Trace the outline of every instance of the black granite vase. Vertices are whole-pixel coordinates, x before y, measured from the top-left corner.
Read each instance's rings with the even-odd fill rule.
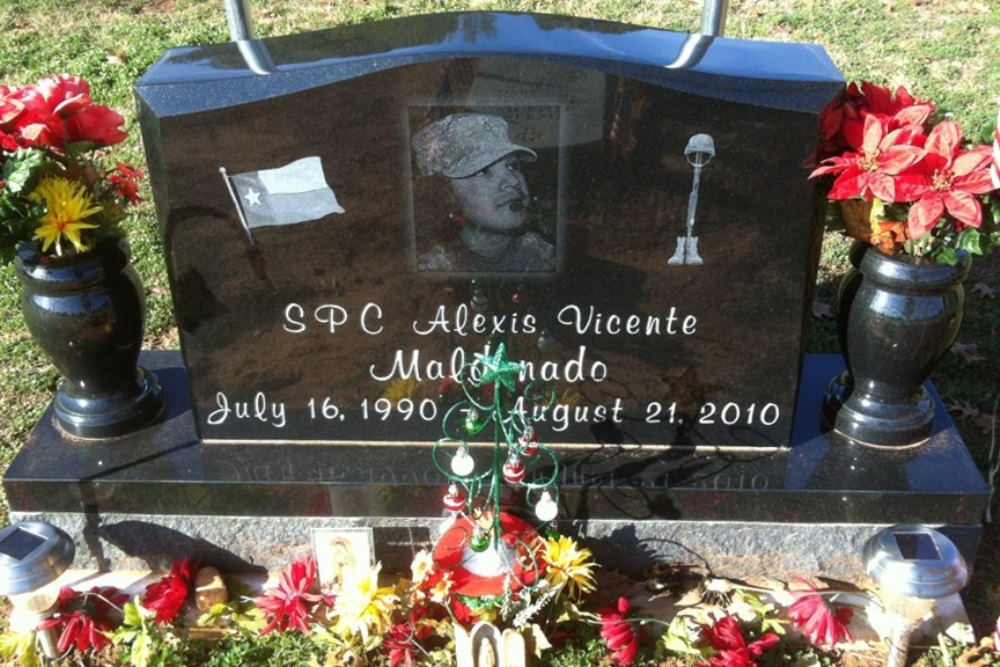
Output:
[[[850,249],[849,256],[850,267],[841,281],[838,291],[836,305],[837,331],[839,347],[846,355],[849,317],[850,310],[862,280],[860,265],[870,245],[861,241],[855,241]],[[850,394],[853,388],[853,379],[849,370],[845,370],[830,380],[824,393],[823,402],[823,417],[827,424],[832,426],[836,415]]]
[[[128,244],[122,239],[106,239],[89,252],[71,257],[42,259],[31,250],[20,249],[17,261],[18,274],[22,284],[21,304],[26,323],[34,338],[64,377],[53,400],[56,423],[65,433],[81,438],[108,438],[123,435],[156,420],[163,410],[160,386],[155,375],[137,366],[142,339],[145,314],[145,296],[140,280],[131,265]]]
[[[902,446],[918,443],[932,434],[936,405],[922,384],[957,337],[963,314],[964,292],[961,282],[968,274],[971,262],[968,254],[962,253],[956,266],[916,263],[913,258],[901,255],[889,257],[875,248],[868,248],[859,265],[861,280],[854,282],[853,297],[847,315],[844,348],[849,374],[850,393],[834,418],[835,429],[853,440],[871,445]]]

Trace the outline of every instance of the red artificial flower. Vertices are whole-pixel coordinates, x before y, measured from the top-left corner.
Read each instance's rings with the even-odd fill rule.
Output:
[[[887,122],[874,115],[868,115],[865,120],[863,142],[858,152],[847,152],[843,155],[826,159],[821,166],[811,173],[810,178],[828,174],[839,174],[827,198],[834,200],[861,198],[869,200],[874,196],[887,203],[906,201],[914,191],[907,171],[924,156],[925,151],[916,145],[923,139],[919,126],[909,126],[889,131]]]
[[[19,100],[24,106],[24,112],[20,115],[15,123],[15,128],[19,134],[21,145],[27,147],[51,147],[61,151],[65,144],[64,125],[63,120],[52,112],[47,103],[40,93],[35,87],[27,86],[19,90]]]
[[[638,639],[628,619],[628,615],[631,611],[631,605],[628,599],[620,596],[616,606],[603,608],[597,612],[602,623],[600,633],[606,644],[608,650],[612,652],[610,657],[615,664],[622,665],[630,665],[634,660],[638,651]]]
[[[842,641],[851,641],[852,637],[847,626],[853,616],[853,609],[840,605],[832,605],[819,593],[815,583],[805,579],[795,580],[803,588],[789,590],[795,599],[788,611],[788,616],[812,643],[832,647]]]
[[[123,140],[129,135],[121,129],[124,124],[125,120],[121,114],[106,106],[100,105],[92,105],[83,109],[66,119],[65,128],[67,143],[73,142],[86,141],[92,142],[101,146],[110,146]]]
[[[67,144],[74,142],[89,142],[102,146],[110,146],[123,140],[128,134],[121,129],[125,119],[117,112],[105,106],[94,104],[90,96],[89,84],[81,78],[62,74],[41,79],[36,85],[7,90],[5,105],[0,113],[0,124],[7,122],[17,134],[13,141],[18,145],[28,147],[47,147],[59,152],[64,151]],[[6,145],[11,143],[10,130],[6,130],[8,137],[2,141]],[[19,105],[21,109],[12,119],[15,109]]]
[[[140,170],[120,161],[116,163],[116,169],[108,174],[107,180],[116,195],[134,204],[144,201],[138,194],[139,186],[138,181],[143,178],[143,174]]]
[[[450,613],[455,622],[468,628],[472,625],[474,618],[472,610],[461,598],[459,595],[450,595],[446,602]]]
[[[35,89],[43,100],[51,113],[65,118],[91,105],[92,101],[88,82],[79,77],[62,74],[42,78],[36,85]]]
[[[421,622],[427,614],[427,607],[416,607],[410,611],[408,620],[394,625],[390,628],[388,636],[384,638],[383,649],[388,655],[391,667],[398,667],[401,663],[407,667],[413,667],[414,651],[418,649],[419,643],[434,633],[432,626]]]
[[[263,595],[255,598],[254,601],[266,615],[271,617],[270,621],[260,634],[265,635],[276,629],[283,631],[293,628],[305,634],[309,633],[307,619],[321,603],[327,606],[333,606],[333,597],[319,593],[317,581],[317,568],[315,560],[312,556],[307,556],[292,563],[282,571],[277,588],[270,589]]]
[[[63,587],[58,596],[56,613],[37,626],[39,630],[55,628],[59,634],[57,649],[60,654],[64,653],[74,647],[81,652],[93,648],[96,652],[111,644],[105,633],[113,631],[120,623],[119,608],[129,597],[113,587],[92,587],[89,592],[80,593],[68,587]]]
[[[840,129],[845,145],[856,150],[861,147],[864,139],[866,118],[870,115],[875,115],[886,121],[891,131],[908,125],[922,125],[934,111],[934,105],[928,101],[916,101],[904,87],[900,86],[894,92],[885,87],[865,81],[859,84],[852,82],[848,87],[842,112]]]
[[[174,561],[168,574],[157,582],[148,585],[141,601],[143,607],[155,612],[155,622],[160,625],[164,625],[172,621],[178,614],[185,603],[193,580],[199,568],[199,564],[192,564],[189,558],[185,557],[180,561]]]
[[[774,633],[766,633],[756,640],[748,643],[743,635],[736,618],[732,616],[726,616],[715,623],[711,628],[704,631],[704,635],[715,652],[709,659],[709,663],[699,663],[699,667],[756,667],[755,659],[778,644],[781,639]]]
[[[16,129],[16,121],[24,112],[24,104],[18,98],[19,90],[0,83],[0,150],[11,151],[17,150],[21,145],[19,133]]]
[[[982,222],[981,204],[975,195],[985,194],[993,190],[989,168],[991,159],[989,146],[982,146],[966,151],[961,150],[962,140],[962,130],[958,123],[946,120],[933,128],[929,134],[925,145],[926,155],[919,165],[921,172],[918,183],[919,198],[910,209],[908,217],[909,234],[914,239],[919,238],[935,227],[945,211],[955,218],[957,232],[968,226],[979,228]]]

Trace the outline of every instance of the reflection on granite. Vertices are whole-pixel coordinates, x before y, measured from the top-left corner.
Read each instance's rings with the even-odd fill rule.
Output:
[[[337,443],[348,456],[359,441],[414,443],[439,437],[441,383],[483,347],[504,342],[512,358],[527,361],[552,387],[575,418],[548,433],[551,444],[787,446],[791,440],[802,350],[822,235],[822,195],[804,167],[816,149],[820,114],[843,90],[842,77],[820,47],[714,38],[696,66],[668,69],[687,35],[589,20],[516,14],[467,13],[414,17],[265,40],[276,72],[262,77],[247,68],[235,43],[169,51],[141,80],[135,90],[198,432],[204,441]],[[461,244],[463,214],[441,175],[421,177],[409,140],[438,119],[461,112],[499,116],[509,125],[509,140],[535,157],[520,166],[531,200],[520,233],[556,250],[554,270],[517,272],[504,261],[483,272],[419,270],[418,257]],[[290,224],[245,227],[240,221],[261,206],[257,190],[235,194],[233,178],[272,173],[305,158],[317,158],[342,211]],[[711,136],[714,153],[699,175],[697,207],[692,207],[693,163],[685,148],[693,136]],[[404,395],[425,418],[380,418],[374,407],[381,397]],[[669,263],[680,242],[694,233],[704,265]],[[270,419],[237,416],[257,400]],[[478,315],[488,318],[477,332],[459,322]],[[614,423],[598,423],[597,410],[615,413]]]
[[[496,56],[536,55],[549,61],[578,65],[599,61],[622,70],[661,69],[678,58],[689,35],[592,19],[547,15],[468,12],[414,16],[258,40],[268,54],[275,71],[266,78],[255,73],[235,43],[174,48],[139,81],[140,88],[155,83],[161,87],[148,95],[167,105],[171,114],[222,107],[287,94],[382,70],[446,58],[474,57],[486,53]],[[715,37],[689,72],[662,73],[689,89],[705,90],[705,75],[720,77],[712,92],[719,97],[766,105],[779,103],[788,108],[803,108],[824,85],[841,77],[821,46]],[[199,91],[193,95],[179,94],[178,85]],[[733,80],[735,74],[753,73],[753,79]],[[351,67],[331,67],[348,63]]]
[[[895,451],[870,449],[819,431],[821,388],[843,365],[838,355],[809,355],[806,362],[794,447],[767,451],[717,452],[611,445],[561,450],[561,517],[582,520],[692,520],[809,523],[916,523],[979,526],[989,491],[945,410],[940,410],[934,437],[919,447]],[[429,446],[205,445],[196,440],[178,353],[144,353],[142,363],[158,373],[168,399],[168,413],[163,423],[114,441],[85,444],[68,442],[52,427],[50,410],[9,467],[3,481],[12,512],[62,512],[256,516],[439,517],[445,480],[433,465]]]

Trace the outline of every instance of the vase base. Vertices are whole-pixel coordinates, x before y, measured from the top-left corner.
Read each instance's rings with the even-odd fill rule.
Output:
[[[156,374],[137,366],[135,382],[113,393],[87,397],[72,396],[64,392],[61,386],[54,400],[55,422],[59,429],[72,437],[84,439],[106,439],[125,435],[150,424],[160,417],[164,409],[161,387]]]
[[[883,403],[855,393],[838,409],[833,423],[836,431],[849,438],[862,444],[893,447],[913,445],[929,438],[933,433],[935,413],[934,400],[923,387],[913,400],[901,403]]]
[[[836,415],[848,399],[853,388],[853,379],[849,371],[845,370],[832,378],[828,383],[823,395],[822,411],[823,423],[828,426],[834,426],[836,422]]]

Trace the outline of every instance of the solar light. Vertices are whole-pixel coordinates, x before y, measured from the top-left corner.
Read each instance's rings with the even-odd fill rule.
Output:
[[[52,589],[46,590],[46,586],[57,579],[72,563],[75,553],[75,544],[64,532],[53,526],[42,522],[30,521],[11,525],[0,530],[0,595],[7,595],[10,599],[12,607],[10,626],[16,632],[34,631],[39,623],[52,613],[58,598],[58,592]],[[38,640],[45,655],[50,658],[58,657],[53,629],[38,632]]]
[[[863,554],[866,570],[883,591],[886,612],[893,621],[886,667],[901,667],[905,664],[910,636],[919,624],[935,611],[941,601],[957,594],[968,582],[968,569],[955,544],[939,531],[917,524],[901,524],[881,530],[864,545]]]

